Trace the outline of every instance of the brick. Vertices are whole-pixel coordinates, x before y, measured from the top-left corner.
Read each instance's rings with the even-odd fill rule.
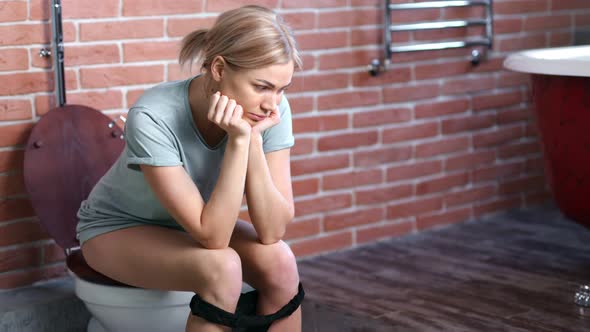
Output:
[[[549,38],[549,47],[563,47],[570,46],[575,43],[574,42],[574,37],[572,33],[568,31],[566,32],[551,32]]]
[[[313,70],[318,68],[318,65],[316,59],[316,55],[310,54],[301,54],[300,52],[299,56],[302,63],[302,67],[301,70]]]
[[[123,43],[123,56],[124,62],[152,61],[173,60],[177,59],[180,49],[180,43],[176,41],[167,41],[163,42],[143,42]]]
[[[464,38],[468,33],[466,28],[455,28],[451,29],[443,29],[421,30],[415,31],[413,34],[416,41],[424,42],[435,41],[440,41],[450,39],[459,39]],[[482,36],[482,33],[477,34]],[[464,62],[467,64],[469,62]]]
[[[475,92],[489,90],[493,89],[495,81],[493,77],[488,77],[484,76],[482,77],[477,77],[459,78],[446,80],[443,84],[441,89],[441,93],[446,95],[451,94],[459,94],[471,92]]]
[[[500,88],[513,87],[517,86],[519,87],[523,85],[530,85],[530,75],[525,73],[509,72],[500,72],[497,78],[496,87]]]
[[[345,168],[349,167],[349,154],[343,154],[324,156],[312,157],[304,159],[292,160],[291,165],[292,175],[295,176],[305,174],[310,174],[322,172],[324,171]]]
[[[351,0],[351,4],[349,4],[353,7],[370,6],[378,7],[381,5],[381,1],[379,0]]]
[[[417,216],[441,210],[443,207],[443,197],[430,197],[432,198],[420,199],[414,199],[414,200],[402,203],[398,203],[391,205],[387,205],[387,218],[388,220]]]
[[[160,0],[151,0],[147,6],[144,0],[125,0],[123,3],[123,16],[153,16],[175,14],[194,14],[202,11],[203,7],[203,0],[178,0],[174,1]],[[216,4],[221,1],[215,1]]]
[[[392,21],[398,24],[407,23],[412,23],[426,21],[434,21],[438,20],[442,18],[442,11],[439,9],[423,9],[419,10],[400,10],[392,11],[391,16]]]
[[[351,188],[373,184],[378,184],[383,183],[382,171],[379,169],[361,170],[355,169],[355,170],[343,173],[328,175],[324,175],[322,183],[322,190],[334,190],[346,188]]]
[[[206,12],[221,12],[240,7],[246,5],[258,5],[269,8],[274,8],[278,6],[278,0],[217,0],[213,1],[206,1]],[[165,0],[161,1],[166,2]]]
[[[139,84],[159,83],[163,81],[164,77],[164,69],[162,65],[144,65],[142,66],[122,66],[95,68],[82,68],[80,71],[80,76],[81,86],[84,88],[103,88]]]
[[[529,0],[512,0],[510,1],[500,2],[494,3],[494,14],[499,16],[503,15],[518,14],[524,14],[528,15],[532,14],[536,12],[544,12],[549,9],[547,1]]]
[[[137,90],[127,90],[126,97],[126,102],[127,108],[130,108],[138,99],[145,91],[145,89],[139,89]]]
[[[169,18],[167,28],[167,35],[170,37],[183,37],[191,32],[195,30],[202,29],[208,29],[212,27],[217,17],[201,17],[197,18]]]
[[[318,20],[320,29],[343,27],[347,28],[357,26],[382,24],[382,15],[378,15],[377,9],[356,9],[352,10],[349,8],[345,10],[329,11],[320,11]]]
[[[287,9],[296,8],[320,8],[341,7],[346,7],[348,0],[325,0],[321,1],[311,0],[282,0],[282,7]]]
[[[23,2],[11,1],[7,1],[3,2],[0,2],[0,22],[7,22],[22,21],[26,20],[27,16],[27,3]]]
[[[291,149],[291,155],[295,156],[299,155],[303,155],[310,154],[314,151],[315,143],[315,139],[313,138],[296,138],[296,142],[295,146]]]
[[[186,65],[182,67],[177,63],[174,63],[170,63],[166,64],[167,66],[167,76],[166,81],[170,82],[172,81],[183,80],[196,75],[198,70],[194,66],[191,68]]]
[[[26,63],[27,67],[36,68],[45,69],[49,71],[53,71],[52,67],[54,63],[53,59],[50,57],[43,57],[39,56],[39,52],[41,47],[37,48],[31,48],[26,56]],[[49,49],[50,47],[48,44],[45,48]],[[65,63],[69,65],[68,61],[65,59]],[[68,56],[68,51],[66,51],[65,55]],[[25,60],[20,60],[24,63]],[[30,62],[29,60],[30,57]]]
[[[348,128],[348,114],[339,114],[337,115],[328,115],[305,117],[298,117],[293,120],[293,133],[319,132],[324,132],[333,130],[344,129]]]
[[[162,37],[164,36],[164,19],[140,19],[142,20],[124,21],[98,22],[88,23],[80,23],[79,27],[80,31],[80,41],[118,40],[139,38]]]
[[[8,271],[27,268],[37,266],[39,266],[41,261],[41,256],[39,248],[32,247],[19,248],[4,251],[0,251],[0,273]]]
[[[587,1],[583,0],[561,0],[559,1],[552,1],[550,2],[551,6],[551,10],[555,11],[558,10],[565,10],[586,9],[590,9],[590,5]]]
[[[380,165],[393,162],[400,161],[409,160],[412,156],[412,146],[403,146],[401,147],[391,147],[381,148],[365,151],[357,151],[353,153],[354,163],[354,167],[367,167],[376,165]]]
[[[20,222],[4,225],[0,225],[0,246],[5,246],[33,242],[49,238],[49,236],[40,226],[38,222],[34,221],[20,221]]]
[[[379,28],[371,27],[364,27],[362,28],[353,28],[351,32],[351,46],[377,45],[381,45],[383,42],[383,33],[380,27]]]
[[[0,75],[0,82],[11,82],[11,84],[4,84],[0,85],[0,96],[13,95],[22,95],[37,92],[42,92],[51,91],[54,89],[53,74],[48,72],[27,72],[23,73],[5,74]]]
[[[445,194],[444,201],[446,206],[449,207],[484,201],[494,197],[497,193],[495,185],[487,185],[481,187],[466,189]]]
[[[55,95],[51,94],[53,95],[36,95],[35,98],[35,113],[37,116],[41,116],[47,113],[48,111],[56,106],[56,99]]]
[[[478,167],[482,165],[490,165],[494,163],[496,159],[495,152],[493,151],[477,151],[471,152],[450,157],[445,161],[445,171],[469,170]]]
[[[523,27],[523,18],[499,18],[495,17],[493,24],[494,33],[498,35],[502,34],[517,33],[522,31]]]
[[[385,73],[381,73],[377,76],[368,75],[366,71],[355,73],[352,74],[352,82],[353,86],[358,87],[377,86],[381,86],[390,84],[395,83],[406,83],[412,81],[412,74],[410,66],[391,66]],[[364,61],[363,65],[366,66],[376,57],[372,57]]]
[[[568,28],[573,28],[573,19],[571,15],[556,15],[555,13],[546,15],[527,17],[524,20],[524,31],[531,31],[540,30],[544,31],[553,29]]]
[[[318,151],[328,151],[346,149],[352,149],[364,146],[377,144],[378,140],[378,131],[369,131],[367,132],[360,132],[341,134],[320,137],[318,140]]]
[[[319,69],[324,70],[334,69],[351,68],[365,66],[373,59],[378,56],[378,52],[371,50],[346,50],[344,51],[332,52],[319,55]],[[355,75],[368,76],[366,72],[361,72]]]
[[[315,29],[317,25],[316,21],[317,17],[316,13],[312,11],[305,11],[301,10],[296,12],[289,13],[285,13],[281,15],[286,23],[294,30],[308,30]]]
[[[502,145],[508,142],[514,141],[520,139],[524,136],[523,128],[520,126],[513,126],[509,127],[503,127],[499,129],[483,133],[473,135],[473,146],[477,148],[486,147],[490,147]]]
[[[288,224],[284,240],[291,240],[305,237],[315,235],[320,233],[320,218],[316,217],[308,219],[297,221],[292,222]]]
[[[322,254],[352,246],[352,233],[348,231],[335,234],[324,235],[316,238],[298,241],[290,245],[290,246],[296,257],[302,257],[322,253]]]
[[[545,33],[539,33],[535,34],[531,33],[528,33],[525,38],[520,36],[516,37],[505,38],[498,40],[495,44],[496,51],[503,52],[515,51],[524,50],[535,48],[544,48],[547,44],[547,37]]]
[[[415,68],[415,76],[416,80],[421,80],[445,77],[464,74],[469,73],[473,71],[473,67],[470,62],[463,60],[459,61],[449,62],[430,64],[417,64]]]
[[[402,185],[391,185],[384,187],[377,187],[369,189],[355,190],[356,198],[356,204],[363,205],[383,203],[400,199],[411,197],[414,193],[413,185],[409,184]]]
[[[578,28],[586,26],[590,26],[590,13],[575,13],[574,17],[575,23],[575,27]]]
[[[26,123],[24,124],[20,124],[4,126],[0,126],[0,147],[4,147],[18,145],[24,145],[27,141],[34,124]]]
[[[64,0],[62,3],[62,19],[83,18],[94,18],[117,17],[119,16],[119,0],[105,0],[100,2],[100,6],[97,6],[95,1],[91,0]]]
[[[14,173],[12,174],[4,175],[0,175],[0,197],[7,196],[11,196],[25,194],[26,192],[25,188],[24,181],[23,173]]]
[[[465,99],[457,99],[453,100],[441,101],[422,103],[416,104],[414,113],[416,118],[418,119],[434,117],[439,117],[445,115],[463,113],[469,110],[469,100]]]
[[[465,49],[460,48],[460,49],[435,50],[421,51],[411,52],[407,52],[395,54],[395,63],[400,63],[413,62],[427,60],[438,60],[442,59],[449,58],[465,57],[466,53]],[[394,37],[393,42],[398,42],[410,41],[410,36],[403,36],[403,34],[401,38],[395,38],[395,34]]]
[[[6,100],[0,100],[0,121],[23,120],[27,120],[32,119],[32,106],[30,100],[16,99],[8,99]]]
[[[9,151],[0,151],[0,173],[11,171],[19,170],[23,168],[24,160],[24,150],[11,150]]]
[[[528,157],[525,164],[525,171],[528,173],[543,173],[544,171],[545,160],[541,157]]]
[[[352,206],[352,198],[350,192],[345,194],[338,194],[328,195],[301,200],[297,200],[295,203],[295,215],[302,216],[320,212],[331,211],[339,209],[348,208]]]
[[[442,18],[449,20],[460,20],[468,18],[480,18],[485,16],[485,10],[484,6],[473,6],[469,7],[451,7],[445,8],[442,12]]]
[[[51,27],[47,24],[37,24],[13,24],[5,26],[0,26],[0,46],[15,45],[45,44],[50,40],[45,33]]]
[[[365,225],[378,222],[383,220],[385,215],[385,208],[371,208],[369,209],[355,209],[354,211],[334,214],[328,215],[324,217],[324,231],[330,231],[341,230],[341,229]]]
[[[94,108],[98,110],[118,109],[123,108],[123,99],[122,92],[117,90],[108,90],[106,91],[95,91],[76,93],[72,93],[68,95],[68,104],[78,104],[83,105]]]
[[[9,71],[24,70],[28,69],[29,63],[29,58],[28,53],[26,49],[16,48],[10,49],[0,49],[0,71]],[[2,2],[0,2],[1,7]]]
[[[473,97],[473,109],[478,111],[481,110],[496,108],[508,106],[518,104],[524,101],[522,95],[521,91],[509,91],[490,95],[486,94]]]
[[[380,102],[380,95],[379,91],[350,91],[352,92],[339,93],[324,95],[318,97],[318,110],[325,110],[349,108],[379,104]]]
[[[65,260],[65,254],[63,249],[56,244],[52,243],[50,244],[45,245],[42,247],[43,251],[43,264],[49,264],[59,262],[61,262]]]
[[[481,129],[493,127],[496,123],[496,116],[493,114],[485,114],[481,115],[474,115],[466,116],[459,118],[453,118],[442,121],[442,133],[445,135],[458,133],[465,132],[472,132]]]
[[[541,144],[537,141],[532,141],[528,142],[520,142],[513,144],[501,147],[497,150],[497,154],[499,159],[522,158],[522,157],[533,154],[537,155],[542,153]]]
[[[530,207],[530,206],[541,205],[546,205],[552,202],[553,198],[551,192],[547,190],[547,191],[540,192],[536,193],[529,193],[525,194],[525,206]]]
[[[296,180],[292,181],[293,192],[294,196],[300,196],[314,194],[318,193],[319,189],[319,178],[308,178],[310,179]]]
[[[382,139],[384,144],[395,143],[423,138],[433,137],[439,135],[438,123],[434,122],[424,123],[411,126],[397,128],[385,129],[383,130]]]
[[[421,216],[417,218],[416,223],[417,227],[419,231],[433,228],[451,224],[460,223],[472,218],[471,208],[462,208],[464,209],[451,210],[436,214],[428,216]]]
[[[432,175],[437,174],[442,172],[442,162],[438,160],[432,161],[414,162],[408,165],[394,166],[387,168],[387,182],[392,182],[406,180],[411,180],[416,179],[420,177]]]
[[[313,32],[295,32],[295,37],[297,41],[299,49],[303,51],[322,50],[341,48],[348,46],[349,33],[345,31],[315,31]]]
[[[483,202],[478,204],[474,208],[474,214],[473,212],[475,218],[480,218],[485,215],[496,213],[514,208],[518,208],[522,206],[522,200],[520,195],[506,198],[496,198],[490,201]]]
[[[516,122],[523,122],[531,120],[534,115],[532,111],[526,108],[513,108],[515,109],[502,110],[498,112],[497,118],[498,124],[510,124]]]
[[[72,66],[94,64],[101,64],[116,63],[120,62],[119,49],[116,44],[102,44],[100,45],[78,46],[68,46],[65,55],[64,61],[68,66]]]
[[[358,128],[374,126],[383,126],[384,124],[408,122],[412,119],[411,110],[408,108],[391,108],[393,109],[379,110],[364,110],[353,113],[353,127]]]
[[[422,85],[412,86],[390,87],[384,88],[383,94],[384,102],[388,103],[397,102],[407,102],[415,100],[431,98],[438,96],[440,92],[439,84],[420,84]]]
[[[468,150],[470,146],[469,138],[465,137],[456,137],[452,138],[442,138],[436,141],[432,142],[417,144],[415,148],[415,154],[416,158],[422,158],[431,157]]]
[[[305,96],[301,96],[297,97],[288,96],[288,98],[289,104],[291,108],[292,114],[298,114],[310,112],[314,110],[315,109],[314,104],[314,97]]]
[[[499,185],[498,189],[498,193],[503,194],[509,194],[525,192],[534,191],[543,191],[547,183],[545,177],[541,175],[528,175],[523,178],[513,179],[502,181]]]
[[[496,164],[488,167],[482,168],[477,169],[473,171],[473,175],[472,182],[477,183],[487,181],[495,181],[500,178],[504,178],[519,175],[524,171],[525,167],[524,162],[520,161],[515,161],[517,162],[513,162],[502,164]]]
[[[400,223],[379,225],[374,226],[357,230],[356,242],[360,244],[363,243],[371,242],[382,239],[393,237],[397,237],[405,235],[413,232],[414,227],[412,222],[404,222]]]
[[[30,285],[38,281],[51,279],[66,276],[67,274],[67,270],[65,264],[61,264],[50,266],[11,272],[11,273],[0,274],[0,289],[10,289]]]
[[[446,192],[456,187],[461,187],[466,186],[469,182],[469,173],[465,172],[456,174],[446,175],[434,179],[419,181],[416,186],[416,195],[424,195],[441,192]]]
[[[292,78],[292,84],[289,88],[289,92],[304,92],[335,89],[340,89],[348,87],[349,78],[349,74],[345,73],[330,73],[328,74],[298,75]]]

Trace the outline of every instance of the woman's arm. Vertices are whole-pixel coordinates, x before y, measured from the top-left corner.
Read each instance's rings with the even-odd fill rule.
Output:
[[[146,180],[162,204],[177,222],[195,239],[207,248],[214,249],[227,248],[239,214],[245,185],[251,129],[250,125],[242,119],[243,109],[234,100],[217,93],[213,95],[208,113],[208,119],[226,131],[228,135],[228,140],[217,182],[206,205],[199,191],[182,166],[166,167],[157,167],[140,165]]]
[[[259,133],[253,132],[250,142],[248,165],[246,180],[246,196],[248,208],[252,223],[256,230],[260,241],[265,244],[271,244],[280,240],[284,235],[288,223],[294,218],[294,208],[290,168],[290,148],[272,152],[265,155],[263,150],[262,137]]]

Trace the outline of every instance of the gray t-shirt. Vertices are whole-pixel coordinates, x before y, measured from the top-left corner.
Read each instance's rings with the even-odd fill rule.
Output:
[[[83,201],[77,215],[79,219],[76,231],[81,244],[92,237],[115,230],[138,225],[151,224],[182,229],[161,204],[147,183],[140,169],[139,164],[158,166],[176,166],[181,164],[198,188],[205,202],[207,202],[217,181],[227,141],[227,136],[216,146],[211,147],[206,144],[194,123],[188,99],[188,88],[192,78],[187,80],[164,83],[147,90],[129,110],[125,127],[125,148],[108,172],[99,180],[87,199]],[[287,148],[295,145],[292,130],[291,111],[287,100],[284,96],[279,106],[281,117],[280,123],[263,132],[263,149],[265,153]]]

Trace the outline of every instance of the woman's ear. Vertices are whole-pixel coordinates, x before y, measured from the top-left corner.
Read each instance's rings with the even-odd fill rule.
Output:
[[[227,65],[224,58],[223,57],[218,55],[212,60],[211,67],[211,75],[214,80],[218,82],[222,79]]]

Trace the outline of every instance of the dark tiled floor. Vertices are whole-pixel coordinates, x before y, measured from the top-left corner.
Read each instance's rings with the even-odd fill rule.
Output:
[[[568,220],[552,205],[525,210],[507,212],[494,217],[403,237],[343,252],[317,257],[300,262],[300,272],[307,294],[304,309],[304,331],[367,331],[590,331],[590,308],[585,309],[573,304],[573,295],[580,283],[590,283],[590,230]]]

